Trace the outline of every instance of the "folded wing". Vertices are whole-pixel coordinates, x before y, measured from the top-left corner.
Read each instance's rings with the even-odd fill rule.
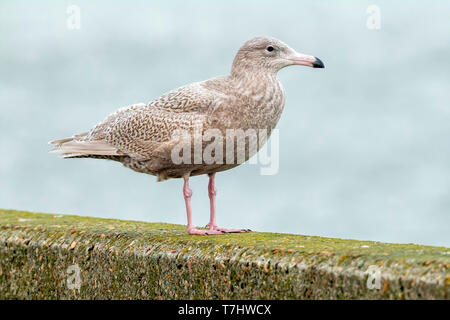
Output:
[[[120,109],[109,116],[102,122],[95,126],[91,131],[68,138],[52,141],[55,146],[50,152],[56,152],[67,158],[73,157],[124,156],[129,156],[139,160],[148,160],[164,153],[166,147],[173,146],[173,135],[176,130],[192,131],[196,125],[200,125],[205,121],[207,112],[214,100],[206,91],[202,90],[201,84],[195,83],[190,85],[177,89],[152,101],[148,104],[137,104]]]

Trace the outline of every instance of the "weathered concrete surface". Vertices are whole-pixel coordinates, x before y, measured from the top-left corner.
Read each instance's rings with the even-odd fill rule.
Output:
[[[190,299],[381,299],[450,299],[450,248],[336,239],[285,234],[265,233],[233,234],[221,236],[186,236],[184,226],[164,224],[113,220],[63,215],[43,214],[0,209],[0,299],[9,299]]]

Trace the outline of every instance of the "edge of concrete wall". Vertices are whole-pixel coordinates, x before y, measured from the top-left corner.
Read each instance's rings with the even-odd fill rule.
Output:
[[[393,244],[369,241],[348,240],[298,235],[254,232],[247,234],[234,234],[207,237],[186,235],[184,226],[159,223],[152,223],[6,210],[0,210],[0,299],[7,299],[450,299],[450,248],[405,244]]]

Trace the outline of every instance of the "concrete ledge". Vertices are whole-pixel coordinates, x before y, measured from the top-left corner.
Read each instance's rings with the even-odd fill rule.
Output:
[[[0,209],[0,299],[9,299],[450,299],[450,248],[336,239],[285,234],[259,233],[203,237],[186,235],[184,226],[175,225],[24,212]]]

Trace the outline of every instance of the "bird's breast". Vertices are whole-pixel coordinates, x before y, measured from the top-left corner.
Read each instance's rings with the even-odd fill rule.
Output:
[[[281,115],[285,101],[285,96],[283,87],[278,79],[275,77],[267,79],[246,79],[246,81],[242,81],[235,84],[234,93],[231,95],[226,95],[224,99],[220,99],[216,108],[211,118],[212,122],[221,128],[240,129],[265,129],[272,130],[276,125]]]

